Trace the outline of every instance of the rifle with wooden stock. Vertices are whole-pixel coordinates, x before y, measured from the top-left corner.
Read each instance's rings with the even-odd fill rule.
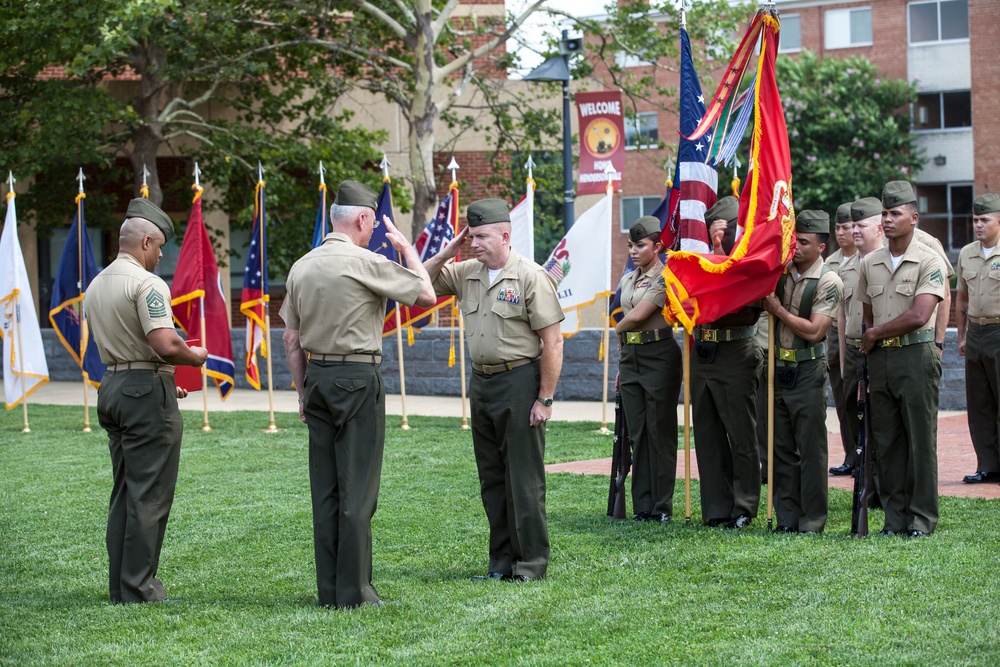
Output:
[[[615,423],[613,435],[613,451],[607,515],[617,520],[626,518],[625,480],[629,473],[632,464],[631,443],[625,418],[620,391],[615,394]]]
[[[858,375],[858,416],[860,423],[856,445],[856,474],[854,481],[851,534],[856,537],[862,538],[868,536],[868,513],[869,501],[874,493],[872,462],[872,446],[869,392],[869,381],[867,355],[862,354],[860,368]]]

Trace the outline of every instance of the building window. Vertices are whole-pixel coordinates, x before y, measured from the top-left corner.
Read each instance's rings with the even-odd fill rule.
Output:
[[[968,0],[942,0],[940,1],[911,3],[908,8],[909,24],[909,44],[916,44],[969,38]]]
[[[789,52],[796,52],[801,50],[801,42],[800,15],[787,15],[781,17],[781,24],[779,50],[780,53]]]
[[[639,112],[632,118],[625,117],[625,129],[626,149],[643,148],[650,148],[658,146],[658,116],[656,112]]]
[[[862,46],[868,46],[872,44],[872,33],[871,10],[868,6],[861,8],[855,8],[831,10],[825,11],[825,48],[832,49]]]
[[[618,51],[615,55],[616,64],[622,68],[631,68],[652,65],[651,61],[643,59],[641,55],[629,53],[622,51]]]
[[[913,121],[913,129],[917,131],[934,130],[953,128],[968,128],[972,126],[971,111],[971,91],[957,91],[955,92],[940,92],[919,94],[917,102],[914,106]]]
[[[972,184],[941,184],[931,185],[919,184],[917,188],[918,209],[920,214],[918,225],[921,229],[939,239],[944,247],[951,252],[956,252],[974,240],[972,225],[972,216],[973,188]]]
[[[645,215],[651,215],[662,200],[659,196],[644,196],[640,197],[622,197],[621,210],[620,231],[626,234],[633,223],[639,218]]]

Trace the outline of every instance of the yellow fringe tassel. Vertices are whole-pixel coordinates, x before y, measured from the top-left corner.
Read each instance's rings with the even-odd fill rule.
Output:
[[[734,175],[731,184],[733,195],[738,198],[740,195],[739,191],[741,183],[740,179],[738,175]]]

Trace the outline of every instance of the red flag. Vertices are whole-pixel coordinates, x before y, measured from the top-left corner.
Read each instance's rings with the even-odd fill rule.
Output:
[[[176,295],[171,302],[174,320],[187,335],[189,341],[197,340],[199,346],[205,347],[209,354],[205,367],[206,374],[214,380],[224,400],[233,389],[235,368],[233,358],[227,305],[214,251],[202,218],[201,186],[196,186],[196,192],[184,238],[178,257],[177,270],[170,291]],[[201,369],[188,366],[177,366],[175,379],[178,386],[192,392],[202,389]],[[204,339],[201,330],[202,309],[204,310],[205,326]]]
[[[776,82],[774,66],[778,43],[779,20],[772,11],[761,10],[748,29],[753,32],[761,22],[763,39],[755,83],[754,113],[755,125],[750,149],[751,169],[739,205],[739,224],[743,232],[729,257],[680,251],[669,253],[663,273],[667,289],[666,319],[683,323],[688,332],[700,323],[713,321],[771,293],[794,251],[794,217],[790,188],[791,177],[790,158],[785,120]],[[729,91],[724,82],[710,108]]]

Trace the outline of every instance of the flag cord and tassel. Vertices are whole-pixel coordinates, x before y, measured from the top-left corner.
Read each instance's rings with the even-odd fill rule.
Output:
[[[690,524],[692,519],[691,504],[691,449],[690,445],[691,405],[690,380],[690,350],[691,344],[689,331],[684,327],[683,334],[683,356],[682,360],[683,370],[683,386],[684,390],[683,423],[684,466],[685,486],[685,523]]]
[[[278,432],[274,416],[274,404],[272,374],[272,357],[271,353],[269,303],[268,295],[265,295],[264,308],[264,341],[263,346],[267,361],[268,383],[269,415],[269,422],[267,427],[264,431],[270,433]]]
[[[774,405],[775,383],[775,366],[774,345],[775,317],[768,312],[768,346],[767,375],[767,503],[767,526],[768,532],[772,532],[773,522],[774,455]]]
[[[465,358],[465,331],[464,318],[460,309],[458,309],[459,335],[459,358],[460,374],[462,415],[460,427],[461,430],[469,430],[470,428],[467,412],[466,387]],[[452,328],[453,333],[455,328]]]
[[[201,367],[203,406],[203,423],[201,429],[202,432],[208,432],[212,430],[209,421],[207,395],[207,361]],[[205,310],[205,297],[199,297],[200,311],[200,327],[201,345],[208,349],[207,332]]]
[[[400,430],[409,430],[406,402],[406,393],[403,350],[401,327],[399,325],[400,321],[400,307],[397,301],[395,305],[396,329],[397,349],[400,383],[401,411],[402,412]]]

